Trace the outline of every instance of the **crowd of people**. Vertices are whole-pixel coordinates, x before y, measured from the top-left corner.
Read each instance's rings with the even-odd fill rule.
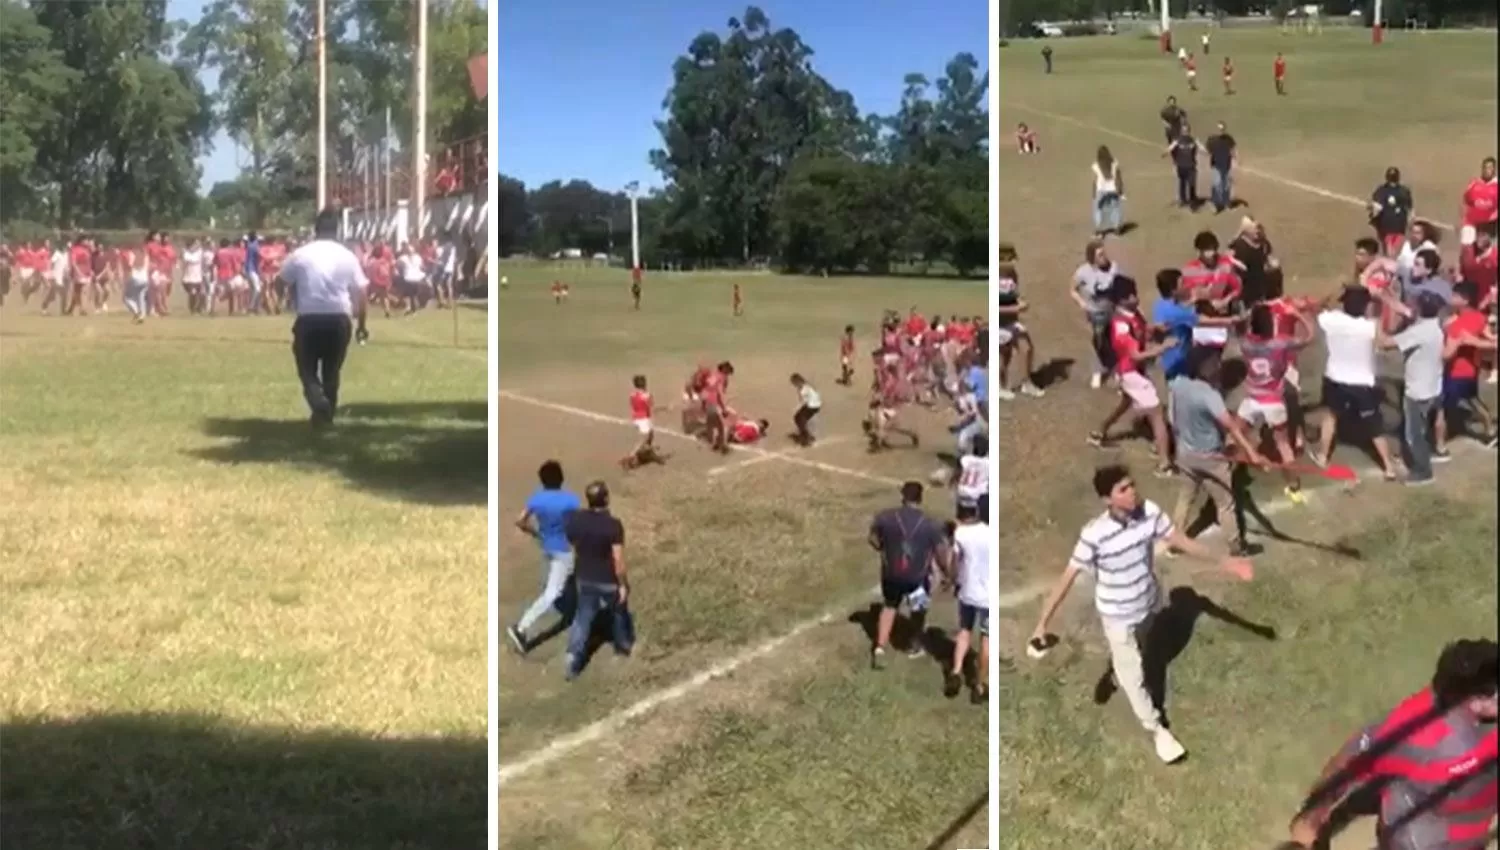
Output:
[[[1199,231],[1181,263],[1154,272],[1155,304],[1145,307],[1141,284],[1114,259],[1110,240],[1122,232],[1123,170],[1108,148],[1102,146],[1092,170],[1093,231],[1073,278],[1072,294],[1094,358],[1090,387],[1117,395],[1086,440],[1105,448],[1145,427],[1157,477],[1180,481],[1177,502],[1169,512],[1140,494],[1129,468],[1114,463],[1095,470],[1093,485],[1106,510],[1086,524],[1027,641],[1027,654],[1040,659],[1059,641],[1050,624],[1078,576],[1089,576],[1111,659],[1110,687],[1123,693],[1163,762],[1179,762],[1187,750],[1167,726],[1143,672],[1147,636],[1165,601],[1155,569],[1156,559],[1183,554],[1210,561],[1241,580],[1250,580],[1257,548],[1246,539],[1243,468],[1279,475],[1290,504],[1303,502],[1303,474],[1350,480],[1356,471],[1333,462],[1339,438],[1368,445],[1385,480],[1425,486],[1460,438],[1492,451],[1496,446],[1494,418],[1480,391],[1496,382],[1496,162],[1487,157],[1459,199],[1461,217],[1452,248],[1442,240],[1446,227],[1416,214],[1413,194],[1393,167],[1368,200],[1368,235],[1349,234],[1349,272],[1332,291],[1304,294],[1286,292],[1286,270],[1263,224],[1246,216],[1225,246],[1212,228]],[[1493,817],[1497,672],[1494,640],[1459,641],[1445,650],[1432,684],[1352,742],[1329,765],[1372,779],[1371,748],[1395,746],[1414,756],[1388,776],[1416,795],[1433,791],[1435,770],[1460,784],[1456,803],[1399,822],[1381,847],[1480,847]],[[1237,146],[1222,122],[1206,144],[1193,139],[1185,111],[1170,97],[1160,116],[1176,174],[1178,204],[1197,210],[1197,155],[1207,153],[1214,176],[1211,200],[1218,213],[1233,208]],[[999,336],[1002,385],[1040,398],[1030,378],[1036,342],[1021,320],[1028,311],[1014,264],[1001,269]],[[1331,796],[1309,803],[1292,824],[1294,845],[1311,847],[1336,801],[1356,783],[1344,776]],[[1212,501],[1225,545],[1210,545],[1186,532],[1204,496]],[[1372,742],[1372,737],[1413,719],[1428,724],[1430,742]],[[1400,429],[1389,428],[1382,379],[1400,383]],[[1316,417],[1300,374],[1313,356],[1322,378]],[[1031,156],[1042,149],[1034,131],[1023,125],[1017,132],[1018,152]],[[1024,361],[1018,384],[1011,384],[1007,366],[1016,357]],[[1283,93],[1284,61],[1277,57],[1277,93]],[[1382,829],[1398,822],[1387,808]]]
[[[904,317],[887,310],[869,351],[867,407],[860,424],[869,453],[893,451],[892,437],[902,437],[913,449],[921,443],[909,416],[946,415],[954,443],[950,463],[933,472],[929,486],[953,490],[953,518],[939,521],[921,508],[927,486],[911,480],[901,486],[901,507],[878,514],[870,528],[869,543],[881,556],[882,604],[871,649],[872,667],[883,669],[899,611],[905,609],[909,622],[903,650],[921,655],[925,618],[935,588],[951,588],[959,603],[957,646],[942,688],[949,698],[958,696],[967,680],[976,705],[988,700],[988,628],[991,534],[988,527],[989,479],[987,328],[983,317],[927,316],[914,308]],[[571,681],[581,669],[582,621],[588,626],[601,610],[614,608],[617,619],[630,625],[617,635],[616,652],[628,655],[635,623],[625,604],[629,593],[623,570],[610,581],[574,574],[574,565],[591,545],[587,533],[569,532],[582,508],[578,498],[562,495],[557,461],[542,466],[542,487],[531,499],[517,526],[542,544],[545,567],[542,593],[506,632],[511,648],[524,655],[541,642],[533,630],[547,612],[557,608],[571,625],[566,674]],[[681,387],[681,433],[718,454],[761,444],[772,438],[769,418],[740,410],[730,395],[736,367],[728,360],[695,368]],[[634,375],[627,402],[635,438],[618,465],[627,473],[670,460],[657,443],[656,415],[671,408],[658,404],[645,375]],[[794,397],[789,440],[801,448],[817,446],[824,396],[804,373],[794,373],[786,378]],[[847,325],[838,339],[838,385],[852,388],[860,381],[855,328]],[[641,309],[641,281],[635,279],[631,291],[633,309]],[[743,296],[736,292],[732,305],[734,317],[743,315]],[[579,620],[586,582],[588,586],[588,615]],[[553,282],[553,298],[563,303],[561,282]],[[595,482],[589,492],[608,492],[605,483]]]
[[[41,312],[80,316],[109,311],[116,296],[136,323],[172,314],[173,292],[179,285],[186,297],[186,310],[193,315],[280,315],[292,294],[279,274],[285,259],[305,241],[293,235],[247,233],[238,239],[189,237],[180,248],[166,232],[153,231],[140,244],[117,246],[90,234],[78,234],[69,239],[44,239],[12,245],[0,243],[0,295],[16,291],[25,305],[37,298]],[[352,246],[369,281],[369,299],[389,317],[392,310],[413,313],[431,304],[446,306],[461,286],[465,264],[456,240],[447,236],[395,245],[382,240],[356,242]],[[474,273],[483,274],[482,262]]]

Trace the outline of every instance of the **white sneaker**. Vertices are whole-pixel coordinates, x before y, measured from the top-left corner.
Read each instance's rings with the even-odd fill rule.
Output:
[[[997,399],[1003,401],[1015,401],[1016,395],[1013,391],[1003,388],[998,388],[996,392]]]
[[[1045,395],[1045,391],[1035,385],[1034,383],[1027,381],[1020,386],[1019,390],[1023,394],[1033,398],[1040,398]]]
[[[1091,374],[1089,386],[1092,389],[1096,390],[1101,388],[1103,381],[1103,376],[1098,373]]]
[[[1154,742],[1156,753],[1163,763],[1172,764],[1182,759],[1186,755],[1186,751],[1182,744],[1175,738],[1169,730],[1163,727],[1155,730],[1154,735]]]

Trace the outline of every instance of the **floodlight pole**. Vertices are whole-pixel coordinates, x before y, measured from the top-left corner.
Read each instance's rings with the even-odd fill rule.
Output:
[[[1375,0],[1373,6],[1372,29],[1372,42],[1377,45],[1383,44],[1383,31],[1384,27],[1383,14],[1383,4],[1382,0]]]
[[[633,181],[624,186],[629,198],[631,230],[632,276],[638,281],[641,271],[638,207],[639,182]]]
[[[414,52],[414,100],[412,184],[412,212],[414,219],[411,232],[413,241],[420,246],[424,225],[426,178],[427,48],[428,37],[427,14],[427,0],[416,0],[416,44]]]
[[[320,211],[327,207],[327,80],[326,53],[326,0],[318,0],[316,11],[317,71],[318,100],[317,113],[318,130],[316,159],[317,165],[317,180],[316,184],[317,206]]]

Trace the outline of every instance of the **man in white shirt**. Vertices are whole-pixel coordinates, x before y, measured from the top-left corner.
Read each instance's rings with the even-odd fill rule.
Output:
[[[1203,561],[1214,561],[1211,551],[1182,532],[1156,504],[1141,497],[1127,468],[1109,465],[1094,472],[1093,486],[1107,510],[1083,527],[1068,564],[1045,601],[1036,627],[1028,643],[1028,655],[1039,659],[1058,639],[1047,629],[1080,573],[1095,579],[1095,602],[1111,657],[1111,675],[1143,728],[1152,736],[1157,756],[1165,763],[1176,763],[1187,751],[1164,724],[1157,697],[1147,689],[1143,645],[1162,602],[1160,584],[1154,570],[1154,553],[1162,543]],[[1250,580],[1254,568],[1248,559],[1231,557],[1219,562],[1221,568],[1242,580]]]
[[[366,323],[368,281],[357,256],[337,240],[340,218],[338,211],[326,208],[316,217],[313,240],[299,248],[288,257],[280,273],[296,316],[293,327],[294,355],[305,398],[311,411],[311,423],[317,429],[333,423],[337,406],[341,371],[351,339],[351,316],[356,326],[353,334],[361,343],[368,338]]]
[[[945,675],[944,694],[949,698],[956,697],[962,688],[964,667],[974,634],[978,634],[978,648],[971,702],[976,705],[985,703],[988,699],[989,615],[992,602],[990,579],[993,554],[992,535],[973,505],[960,504],[951,550],[952,569],[949,573],[956,585],[959,611],[959,627],[955,637],[951,668]]]
[[[989,481],[988,434],[981,433],[972,437],[969,444],[969,451],[960,458],[958,474],[955,485],[957,506],[960,511],[967,506],[976,509],[980,523],[988,524],[989,498]]]
[[[401,296],[407,300],[407,314],[411,315],[426,303],[426,273],[425,264],[418,248],[417,242],[414,240],[407,243],[404,251],[398,260],[398,268],[402,284]]]
[[[1330,462],[1340,424],[1346,431],[1370,440],[1379,458],[1386,480],[1395,480],[1397,470],[1383,431],[1380,407],[1382,398],[1377,382],[1376,342],[1380,324],[1369,316],[1372,294],[1364,287],[1353,286],[1345,288],[1340,297],[1340,307],[1324,311],[1317,319],[1325,337],[1326,351],[1322,398],[1325,409],[1320,426],[1319,444],[1311,459],[1322,467]]]
[[[440,308],[447,305],[454,297],[454,282],[457,266],[457,250],[453,240],[449,237],[445,236],[439,244],[437,259],[437,268],[433,276],[437,303]]]

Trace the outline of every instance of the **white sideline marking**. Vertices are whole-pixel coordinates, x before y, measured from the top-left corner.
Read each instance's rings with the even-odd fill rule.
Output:
[[[711,476],[717,476],[724,473],[773,460],[784,459],[791,454],[790,450],[783,451],[772,451],[756,457],[711,468],[707,473]],[[847,442],[849,438],[844,435],[820,440],[814,444],[813,448]]]
[[[730,445],[732,451],[750,454],[764,460],[776,460],[808,468],[816,469],[833,474],[885,485],[900,486],[903,482],[896,479],[791,455],[768,451],[751,446]],[[508,390],[501,390],[498,396],[514,401],[603,423],[622,426],[631,424],[630,420],[584,409],[538,399]],[[671,437],[697,443],[696,438],[667,428],[657,428],[656,433]]]
[[[1238,171],[1330,200],[1338,201],[1365,209],[1368,201],[1353,196],[1329,190],[1249,166],[1237,166]],[[1160,150],[1164,145],[1090,122],[1013,101],[1009,106],[1057,121],[1088,129],[1130,142]],[[1453,225],[1423,216],[1422,219],[1444,230],[1454,231]]]
[[[626,724],[668,703],[673,702],[753,662],[771,655],[799,636],[847,615],[850,604],[859,605],[879,589],[875,587],[845,604],[831,608],[816,617],[800,622],[784,633],[761,643],[672,686],[648,695],[627,707],[501,766],[497,772],[500,786],[553,762],[580,748],[612,735]],[[1000,595],[997,601],[999,609],[1017,607],[1037,597],[1047,589],[1047,584],[1038,584]]]

